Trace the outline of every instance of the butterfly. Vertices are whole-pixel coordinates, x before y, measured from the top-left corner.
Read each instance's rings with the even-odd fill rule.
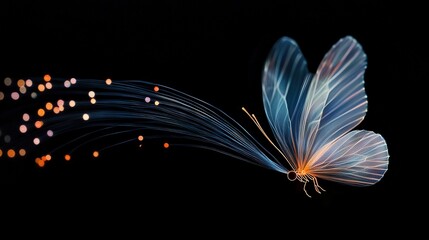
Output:
[[[368,102],[364,87],[364,74],[367,63],[367,58],[360,44],[350,35],[339,40],[326,54],[314,74],[309,72],[306,61],[296,42],[291,38],[283,37],[275,43],[265,63],[263,72],[262,87],[263,102],[267,118],[278,145],[278,147],[266,136],[288,163],[291,169],[287,171],[287,178],[292,181],[297,180],[304,183],[304,191],[309,196],[306,190],[306,184],[312,182],[316,191],[320,193],[325,190],[318,183],[318,178],[326,180],[354,186],[369,186],[378,182],[384,175],[388,168],[389,156],[386,142],[382,136],[371,131],[363,130],[354,130],[363,120],[367,111]],[[248,114],[253,119],[258,126],[256,116]]]
[[[262,80],[262,93],[265,112],[276,142],[272,141],[255,116],[244,110],[284,159],[280,160],[241,125],[222,110],[202,100],[170,87],[140,80],[59,79],[48,74],[41,79],[20,79],[14,85],[11,78],[4,78],[4,91],[0,89],[0,104],[6,108],[12,100],[11,109],[0,114],[0,135],[3,141],[0,146],[0,157],[28,157],[36,151],[35,162],[41,167],[60,153],[66,161],[71,161],[74,152],[82,148],[96,148],[91,155],[98,157],[109,148],[134,141],[141,147],[143,139],[180,139],[180,143],[174,141],[170,146],[187,146],[207,149],[285,174],[289,180],[302,182],[304,191],[309,196],[305,186],[311,182],[318,193],[324,190],[317,181],[321,179],[356,186],[369,186],[379,181],[387,171],[389,155],[386,143],[381,135],[365,130],[353,130],[364,119],[368,104],[364,88],[364,73],[366,66],[366,55],[356,40],[349,36],[339,40],[324,57],[315,74],[310,73],[302,53],[293,38],[283,37],[275,43],[265,63]],[[166,141],[163,148],[169,148],[170,144]],[[21,100],[24,104],[20,107],[15,107]],[[103,148],[95,145],[106,144]],[[48,151],[39,155],[40,150]]]

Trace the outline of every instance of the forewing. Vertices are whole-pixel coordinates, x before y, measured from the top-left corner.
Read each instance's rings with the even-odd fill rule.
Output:
[[[367,100],[364,88],[364,74],[366,67],[366,56],[361,47],[353,37],[345,37],[335,44],[325,56],[318,68],[312,80],[307,94],[306,101],[301,117],[298,141],[298,157],[303,165],[322,147],[342,136],[357,126],[363,119],[367,110]]]
[[[299,122],[307,93],[309,84],[309,74],[306,61],[298,46],[295,41],[287,37],[283,37],[274,45],[266,61],[263,74],[262,88],[263,94],[263,102],[268,120],[281,149],[288,159],[294,161],[294,152],[296,152],[294,139],[296,138],[292,129],[297,122]]]

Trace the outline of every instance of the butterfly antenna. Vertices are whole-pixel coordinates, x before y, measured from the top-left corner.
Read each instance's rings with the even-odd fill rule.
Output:
[[[249,117],[251,119],[261,132],[266,138],[274,147],[283,157],[287,162],[292,169],[295,170],[294,165],[292,165],[283,153],[274,143],[268,136],[265,132],[254,114],[250,114],[243,106],[242,109]]]

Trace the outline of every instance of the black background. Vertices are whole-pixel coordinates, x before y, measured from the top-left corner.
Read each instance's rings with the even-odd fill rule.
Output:
[[[207,233],[222,233],[244,223],[238,232],[272,232],[271,226],[284,237],[291,231],[287,224],[298,223],[310,227],[330,216],[345,225],[352,225],[353,219],[364,219],[360,223],[376,229],[378,222],[407,223],[409,214],[422,214],[428,210],[421,204],[424,200],[416,186],[420,181],[419,165],[424,159],[412,156],[421,151],[410,137],[413,126],[419,126],[419,115],[416,110],[422,102],[417,92],[425,78],[424,69],[428,62],[422,32],[426,26],[423,11],[417,6],[394,4],[381,1],[357,1],[345,4],[341,1],[323,1],[315,3],[300,1],[224,1],[58,1],[49,3],[10,1],[0,1],[0,37],[1,77],[24,78],[43,75],[49,72],[52,76],[85,78],[140,79],[161,83],[191,94],[213,104],[231,115],[257,136],[258,131],[241,111],[241,106],[246,106],[263,120],[264,116],[261,95],[261,72],[266,57],[271,47],[279,37],[288,36],[296,40],[308,61],[310,70],[314,72],[323,56],[340,38],[350,34],[361,44],[368,57],[368,67],[364,78],[369,103],[367,116],[359,128],[371,130],[383,135],[387,142],[390,154],[389,170],[381,181],[372,187],[358,188],[320,181],[327,192],[321,195],[314,193],[312,200],[306,197],[299,183],[288,181],[284,175],[208,151],[172,148],[166,151],[158,144],[138,150],[133,146],[123,146],[98,159],[84,158],[69,162],[51,162],[41,170],[31,161],[1,160],[1,197],[5,202],[1,208],[19,212],[21,217],[47,215],[61,221],[75,217],[85,223],[103,222],[105,229],[122,222],[141,234],[152,226],[163,226],[167,229],[181,223],[189,227],[181,229],[187,234],[194,233],[196,227]],[[335,229],[325,228],[323,232],[332,233]],[[412,152],[409,147],[411,141],[414,146]],[[35,214],[31,210],[41,210]]]

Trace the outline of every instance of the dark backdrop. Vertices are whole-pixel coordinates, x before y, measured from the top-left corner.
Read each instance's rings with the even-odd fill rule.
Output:
[[[134,146],[123,146],[98,159],[83,158],[69,163],[53,162],[41,170],[31,161],[15,162],[1,159],[3,208],[15,211],[41,209],[40,213],[48,213],[58,219],[74,216],[81,220],[117,223],[124,221],[135,229],[146,226],[142,221],[167,228],[181,223],[211,232],[223,233],[225,229],[236,229],[235,225],[246,223],[243,232],[272,231],[268,226],[280,224],[275,230],[286,235],[292,222],[311,226],[313,221],[320,223],[328,216],[336,219],[346,225],[354,219],[362,218],[371,226],[381,221],[402,222],[408,218],[399,215],[426,211],[415,188],[420,176],[418,164],[425,159],[411,156],[420,151],[410,134],[412,126],[418,126],[420,96],[417,92],[425,75],[423,71],[427,61],[424,39],[421,34],[425,26],[424,15],[418,6],[402,5],[379,1],[344,3],[340,1],[323,1],[316,3],[300,1],[147,1],[59,1],[46,3],[13,1],[0,1],[0,37],[1,77],[24,78],[42,75],[46,73],[59,77],[139,79],[161,83],[191,94],[217,106],[245,125],[259,138],[259,133],[240,110],[241,106],[247,106],[262,119],[264,118],[261,94],[261,72],[266,57],[273,43],[282,36],[288,36],[296,40],[308,61],[310,70],[314,72],[324,54],[342,37],[350,35],[356,38],[368,56],[368,67],[364,77],[369,102],[368,113],[360,127],[380,133],[385,137],[391,155],[389,169],[383,179],[372,187],[358,188],[321,181],[327,192],[309,199],[303,193],[301,184],[288,181],[284,175],[208,151],[172,148],[166,151],[156,145],[137,151]],[[184,228],[185,233],[192,233],[194,228]],[[407,147],[411,141],[413,146],[413,152]]]

